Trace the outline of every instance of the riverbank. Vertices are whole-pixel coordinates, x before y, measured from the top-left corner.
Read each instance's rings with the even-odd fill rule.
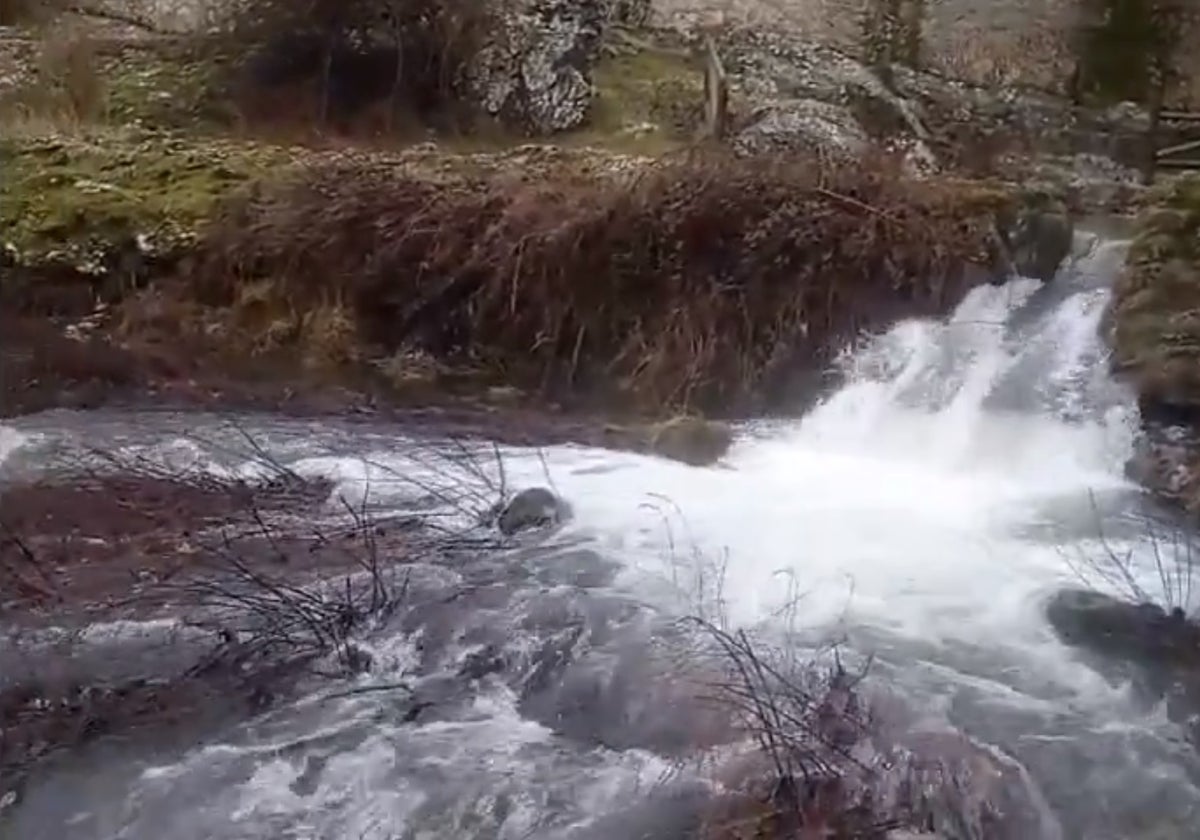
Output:
[[[40,378],[16,363],[3,409],[10,414],[65,401],[85,406],[136,391],[178,399],[342,407],[515,402],[629,422],[689,413],[731,416],[800,411],[827,391],[827,363],[854,337],[909,316],[946,314],[970,287],[1017,270],[1048,278],[1070,248],[1070,214],[1092,202],[1089,185],[1059,183],[1043,169],[1030,188],[1015,185],[1012,166],[938,165],[933,147],[956,146],[956,119],[986,132],[991,152],[1017,149],[1050,107],[1022,99],[1002,114],[988,108],[988,94],[920,74],[903,74],[903,92],[888,91],[856,60],[777,33],[732,32],[718,43],[731,73],[731,138],[723,150],[696,141],[703,75],[694,37],[616,15],[595,34],[565,8],[555,10],[578,44],[562,58],[591,86],[583,97],[569,73],[496,104],[470,85],[439,89],[439,110],[404,114],[403,124],[366,120],[379,107],[414,91],[348,90],[374,52],[342,56],[330,71],[331,120],[272,112],[269,100],[312,106],[311,68],[274,66],[293,35],[235,21],[231,30],[191,36],[96,34],[74,19],[62,33],[9,41],[13,67],[0,107],[12,116],[0,149],[10,176],[0,191],[0,218],[7,230],[3,288],[7,312],[49,321],[69,336],[95,339],[87,353],[19,351],[42,360]],[[557,48],[541,23],[523,35],[523,56]],[[535,127],[559,94],[570,102],[569,124]],[[511,55],[487,71],[489,96],[512,69]],[[440,117],[482,107],[452,132]],[[814,99],[785,100],[784,84],[804,87]],[[778,53],[803,73],[762,58]]]

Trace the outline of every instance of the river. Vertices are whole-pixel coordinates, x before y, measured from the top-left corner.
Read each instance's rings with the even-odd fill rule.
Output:
[[[506,480],[514,486],[550,483],[574,508],[574,518],[543,547],[425,569],[422,586],[428,602],[469,582],[475,595],[443,608],[412,610],[369,640],[376,665],[361,686],[405,681],[437,694],[437,711],[406,721],[406,696],[382,691],[330,698],[326,688],[193,745],[100,744],[44,773],[0,822],[0,834],[22,840],[304,838],[368,840],[391,838],[672,837],[657,793],[686,776],[670,755],[680,724],[669,708],[657,708],[643,650],[674,616],[718,608],[733,627],[768,628],[782,623],[814,645],[837,637],[850,657],[874,657],[869,677],[905,698],[923,727],[955,729],[1021,765],[1047,806],[1046,838],[1193,837],[1200,822],[1200,762],[1161,708],[1142,703],[1128,685],[1107,681],[1054,636],[1041,611],[1048,595],[1079,582],[1080,560],[1097,551],[1102,530],[1112,547],[1131,549],[1149,591],[1156,587],[1139,523],[1152,507],[1122,472],[1134,441],[1138,415],[1130,392],[1109,378],[1099,323],[1125,243],[1094,240],[1049,286],[1023,280],[973,291],[949,320],[907,322],[845,353],[846,383],[803,418],[746,423],[722,465],[704,470],[640,455],[572,447],[501,450]],[[253,469],[225,419],[204,414],[47,412],[0,427],[3,473],[23,476],[79,443],[235,471]],[[298,473],[336,477],[340,493],[386,510],[411,503],[412,487],[386,478],[428,470],[403,436],[380,425],[245,416],[237,424]],[[502,654],[508,674],[455,687],[465,658],[482,649]],[[548,646],[562,652],[568,664],[533,686]]]

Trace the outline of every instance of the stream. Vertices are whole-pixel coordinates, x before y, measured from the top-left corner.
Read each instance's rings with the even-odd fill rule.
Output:
[[[1107,376],[1107,352],[1097,330],[1126,243],[1092,240],[1050,285],[1023,280],[976,289],[946,321],[909,321],[845,353],[846,384],[800,420],[747,422],[721,465],[698,469],[653,457],[572,446],[501,450],[505,481],[514,487],[550,485],[573,506],[574,518],[539,544],[412,568],[412,605],[366,641],[375,665],[358,686],[404,683],[431,700],[429,712],[412,715],[410,693],[383,691],[334,696],[328,686],[195,743],[100,742],[48,768],[0,818],[0,836],[17,840],[249,840],[387,840],[405,838],[671,838],[688,836],[687,805],[703,774],[674,760],[693,723],[686,704],[665,703],[649,647],[672,633],[674,617],[717,609],[731,626],[767,630],[782,623],[815,647],[837,638],[851,659],[873,658],[868,678],[904,698],[918,728],[956,730],[1023,769],[1043,809],[1038,828],[1044,838],[1195,837],[1200,825],[1200,760],[1161,707],[1142,702],[1129,685],[1107,680],[1055,637],[1042,612],[1050,594],[1079,582],[1080,561],[1107,543],[1131,554],[1149,592],[1158,586],[1141,524],[1154,508],[1122,472],[1134,442],[1138,414],[1130,392]],[[201,414],[55,411],[0,425],[0,479],[30,476],[79,446],[141,453],[150,458],[243,473],[256,469],[227,418]],[[380,423],[249,416],[237,423],[279,462],[302,474],[334,477],[340,494],[386,512],[412,505],[412,486],[387,477],[429,469],[402,435]],[[461,674],[482,652],[504,663],[469,683]]]

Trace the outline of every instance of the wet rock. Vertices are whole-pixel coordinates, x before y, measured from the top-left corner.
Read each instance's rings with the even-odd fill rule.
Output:
[[[872,698],[869,711],[854,704],[865,698],[854,689],[836,685],[824,703],[833,713],[816,718],[822,726],[834,723],[849,736],[837,740],[847,752],[831,761],[829,775],[813,774],[797,784],[807,801],[821,800],[824,810],[817,812],[832,829],[830,836],[898,836],[984,840],[1026,840],[1030,838],[1062,838],[1062,830],[1039,789],[1021,764],[990,745],[983,744],[944,724],[924,720],[896,696]],[[778,797],[780,788],[768,756],[757,750],[735,757],[717,769],[723,787],[743,793],[716,811],[717,819],[744,819],[761,824],[763,795]],[[879,835],[877,825],[891,824],[899,835]],[[759,836],[794,836],[793,832],[774,831]],[[838,730],[820,731],[824,740]]]
[[[710,466],[727,452],[733,441],[733,431],[728,425],[692,416],[680,416],[654,426],[649,431],[649,449],[656,454],[694,466]]]
[[[1189,418],[1190,412],[1173,411],[1168,407],[1150,404],[1142,409],[1143,430],[1136,438],[1133,453],[1125,466],[1125,477],[1137,482],[1152,492],[1159,498],[1192,512],[1200,512],[1200,441],[1196,437],[1195,418]],[[1170,425],[1161,425],[1151,418],[1165,415],[1178,415]]]
[[[521,491],[506,505],[497,518],[497,526],[504,535],[512,535],[521,531],[554,525],[566,520],[570,515],[570,508],[568,504],[547,488],[536,487]]]
[[[705,822],[706,808],[710,805],[711,791],[700,782],[672,782],[652,789],[643,800],[630,803],[629,807],[618,812],[604,815],[594,821],[571,832],[568,836],[571,840],[612,840],[616,838],[653,838],[657,840],[690,840],[711,836],[712,827]]]
[[[493,39],[480,53],[472,72],[472,84],[485,112],[538,135],[564,131],[583,125],[588,115],[593,93],[590,72],[597,55],[603,30],[614,11],[614,0],[521,0],[504,18]]]
[[[663,755],[684,756],[738,739],[729,710],[705,697],[707,683],[698,674],[685,672],[684,667],[653,649],[639,631],[624,627],[611,645],[586,650],[553,672],[555,679],[528,682],[521,700],[521,713],[542,723],[557,734],[590,747],[601,746],[614,750],[645,749]],[[714,671],[702,675],[709,680],[719,679],[721,674]],[[589,644],[594,641],[590,633],[586,638]]]
[[[1113,350],[1111,367],[1136,389],[1144,432],[1128,472],[1161,497],[1192,512],[1200,512],[1200,247],[1200,176],[1183,177],[1152,190],[1137,221],[1136,232],[1103,322]]]
[[[566,551],[558,550],[544,557],[530,557],[529,561],[534,570],[537,579],[547,585],[565,585],[583,588],[594,588],[607,585],[612,582],[621,566],[620,562],[604,557],[589,549],[583,548]]]
[[[1166,610],[1155,604],[1124,601],[1096,592],[1069,590],[1056,594],[1047,606],[1047,617],[1062,641],[1099,657],[1097,666],[1112,679],[1131,682],[1148,707],[1165,702],[1168,719],[1180,726],[1189,742],[1200,751],[1200,621],[1178,608]]]
[[[1200,668],[1200,624],[1190,618],[1179,608],[1166,610],[1156,604],[1125,601],[1097,592],[1082,590],[1066,590],[1055,595],[1046,606],[1047,619],[1064,643],[1082,647],[1114,659],[1129,660],[1143,665]]]
[[[1034,278],[1045,282],[1053,279],[1059,267],[1071,252],[1074,239],[1074,224],[1066,205],[1060,200],[1044,192],[1035,192],[1026,196],[1016,209],[1011,219],[1001,219],[1001,233],[1014,269],[1021,276]]]

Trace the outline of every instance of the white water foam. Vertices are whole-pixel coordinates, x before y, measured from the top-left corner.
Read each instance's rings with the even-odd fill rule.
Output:
[[[1090,494],[1133,490],[1121,473],[1131,447],[1135,416],[1128,397],[1104,377],[1104,353],[1097,329],[1107,294],[1104,286],[1081,284],[1041,317],[1026,335],[1010,335],[1006,327],[1039,287],[1025,281],[975,291],[947,323],[907,323],[856,353],[849,361],[850,382],[795,426],[743,438],[718,469],[696,469],[648,457],[604,455],[605,471],[595,470],[596,453],[567,449],[551,451],[546,460],[558,488],[576,507],[578,529],[604,538],[624,556],[637,556],[643,570],[679,580],[679,563],[663,564],[684,537],[664,533],[662,505],[647,509],[647,501],[666,500],[683,514],[689,540],[710,557],[730,551],[723,593],[736,621],[753,624],[770,618],[788,592],[781,576],[793,577],[807,594],[802,619],[825,624],[844,614],[869,625],[886,627],[913,638],[1035,645],[1046,641],[1036,597],[1072,575],[1057,547],[1017,539],[1013,530],[1042,518],[1047,505],[1070,500],[1085,505]],[[1020,383],[1022,390],[1045,392],[1036,412],[988,406],[999,384],[1030,361],[1039,369]],[[524,482],[538,482],[543,466],[528,460],[510,469]],[[1082,402],[1100,402],[1084,412]]]

